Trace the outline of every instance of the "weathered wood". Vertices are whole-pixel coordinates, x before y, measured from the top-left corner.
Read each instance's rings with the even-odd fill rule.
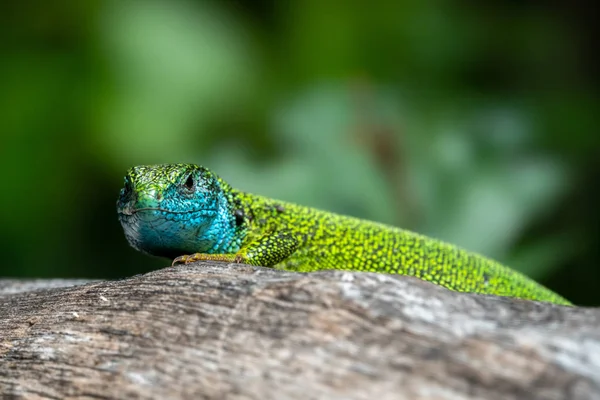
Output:
[[[0,282],[0,391],[5,398],[198,399],[525,399],[600,399],[600,309],[572,308],[518,300],[455,293],[413,278],[336,271],[302,274],[225,263],[207,262],[165,269],[117,281],[83,283],[79,281]]]

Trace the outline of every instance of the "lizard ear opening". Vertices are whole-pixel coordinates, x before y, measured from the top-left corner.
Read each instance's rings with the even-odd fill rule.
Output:
[[[244,223],[244,214],[243,210],[239,209],[238,209],[236,210],[235,210],[234,214],[236,225],[237,226],[239,227],[240,226]]]

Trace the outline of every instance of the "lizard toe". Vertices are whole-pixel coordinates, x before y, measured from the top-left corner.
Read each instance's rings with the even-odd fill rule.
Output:
[[[190,256],[186,255],[182,255],[175,258],[172,262],[171,266],[174,266],[178,264],[188,264]]]

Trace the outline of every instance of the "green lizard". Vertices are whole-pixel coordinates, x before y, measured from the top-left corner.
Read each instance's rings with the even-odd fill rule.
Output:
[[[151,255],[174,258],[173,263],[188,263],[198,260],[220,260],[294,271],[307,272],[326,269],[337,269],[411,275],[455,291],[507,296],[569,305],[568,301],[523,275],[494,261],[451,245],[416,233],[382,224],[327,212],[251,194],[237,190],[206,168],[191,164],[164,164],[131,168],[127,173],[117,206],[119,218],[128,241],[134,248]]]

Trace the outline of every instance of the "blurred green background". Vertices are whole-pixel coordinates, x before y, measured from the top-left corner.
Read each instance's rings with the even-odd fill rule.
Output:
[[[236,187],[261,194],[405,227],[473,249],[521,270],[579,304],[600,305],[600,189],[598,116],[597,29],[590,2],[474,1],[445,0],[373,1],[360,5],[343,1],[293,1],[63,0],[48,2],[31,0],[0,5],[0,224],[1,276],[118,278],[166,266],[170,261],[147,257],[128,247],[116,218],[115,203],[127,167],[139,164],[189,161],[210,167]]]

